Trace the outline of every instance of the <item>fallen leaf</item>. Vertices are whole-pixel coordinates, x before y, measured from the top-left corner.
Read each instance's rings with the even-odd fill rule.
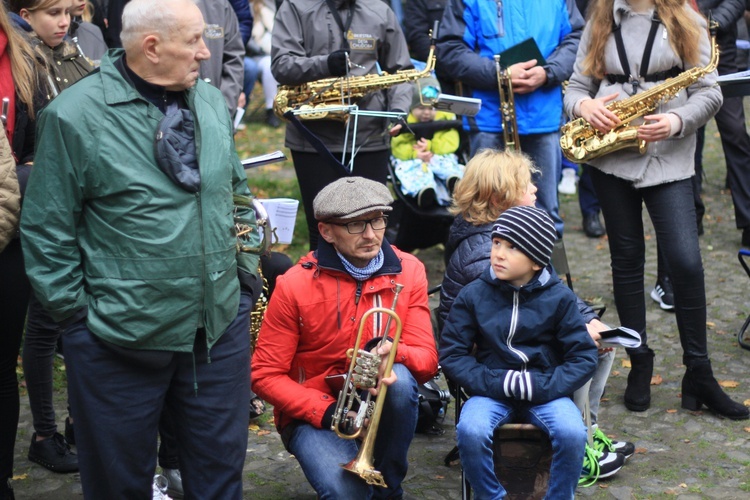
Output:
[[[748,399],[743,402],[744,405],[750,407],[750,399]]]
[[[714,327],[715,329],[715,323],[710,321],[707,321],[706,324],[707,328],[713,329]]]
[[[652,376],[651,380],[650,385],[661,385],[663,381],[661,375],[657,374],[653,376]]]
[[[667,490],[666,489],[664,493],[667,495],[677,495],[678,493],[677,491],[670,489]]]
[[[649,234],[646,234],[644,237],[644,238],[646,241],[650,241],[652,238],[653,237]]]
[[[14,475],[12,478],[13,481],[22,480],[24,480],[28,478],[28,474],[21,474],[17,475]]]
[[[744,431],[750,433],[750,427],[744,427]]]
[[[678,486],[682,488],[687,488],[687,484],[686,483],[682,483]]]
[[[437,475],[436,474],[435,479],[444,479],[445,477],[441,475]]]
[[[690,443],[690,439],[684,439],[683,442],[687,444],[688,443]]]
[[[729,380],[721,380],[719,381],[718,381],[720,386],[727,388],[735,388],[739,386],[739,384],[737,381]]]
[[[264,436],[270,434],[270,431],[266,430],[261,430],[256,434],[259,436]]]
[[[622,359],[622,361],[621,363],[623,368],[631,368],[631,363],[629,359]]]
[[[647,449],[645,448],[639,447],[641,448],[636,448],[635,451],[636,454],[643,454],[647,453]]]
[[[607,489],[609,485],[607,484],[599,483],[598,486],[601,489]]]
[[[253,423],[248,426],[248,430],[255,432],[259,431],[260,429],[260,428],[257,424]]]
[[[611,375],[615,376],[619,376],[620,374],[621,373],[617,370],[613,370],[611,373]]]
[[[668,413],[675,413],[679,410],[675,409],[669,409],[665,411]]]

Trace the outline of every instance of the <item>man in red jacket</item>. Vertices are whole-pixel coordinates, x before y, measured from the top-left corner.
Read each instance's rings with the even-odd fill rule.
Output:
[[[360,177],[346,177],[329,184],[315,198],[313,206],[321,237],[318,248],[301,259],[299,263],[278,279],[273,297],[267,310],[252,362],[252,387],[259,396],[273,405],[276,424],[286,448],[297,458],[308,480],[321,498],[396,498],[402,495],[401,483],[408,470],[407,454],[418,417],[418,385],[430,379],[437,371],[437,354],[431,327],[425,268],[418,259],[391,246],[384,238],[392,197],[385,185]],[[373,307],[393,308],[396,284],[402,284],[395,310],[403,325],[399,344],[371,348],[386,357],[390,349],[397,349],[391,377],[382,380],[388,387],[374,450],[374,467],[382,473],[387,488],[372,487],[356,475],[347,473],[339,466],[351,461],[358,454],[358,440],[341,438],[331,429],[338,391],[330,386],[325,377],[346,373],[349,366],[346,351],[354,346],[363,315]],[[364,320],[362,344],[384,336],[385,314],[371,314]],[[393,327],[385,336],[393,338],[395,331]]]

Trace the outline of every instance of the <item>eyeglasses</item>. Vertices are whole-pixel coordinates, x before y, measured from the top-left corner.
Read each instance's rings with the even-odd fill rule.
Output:
[[[330,222],[330,224],[346,227],[348,234],[361,234],[365,232],[368,223],[374,231],[384,230],[387,226],[388,216],[381,216],[372,219],[355,221],[344,223],[340,223]]]

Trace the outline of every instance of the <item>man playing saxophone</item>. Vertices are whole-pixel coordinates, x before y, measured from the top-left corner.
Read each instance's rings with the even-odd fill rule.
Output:
[[[410,85],[402,84],[372,92],[368,91],[368,82],[377,83],[381,72],[394,73],[412,68],[407,45],[395,15],[386,2],[365,0],[285,0],[278,9],[272,37],[272,74],[281,86],[295,86],[340,77],[325,94],[338,95],[336,105],[350,104],[350,93],[367,93],[356,104],[364,111],[408,112],[412,93]],[[349,115],[349,122],[329,118],[306,121],[304,115],[297,115],[309,127],[321,143],[316,149],[305,134],[290,124],[286,130],[285,146],[290,148],[306,214],[311,250],[317,249],[319,236],[312,206],[313,200],[320,190],[346,173],[335,161],[340,161],[348,168],[351,162],[351,173],[386,184],[390,152],[389,119],[375,116],[359,116],[355,128],[353,115]],[[321,104],[318,94],[309,98],[309,105]],[[359,88],[346,86],[353,79],[359,80]],[[333,153],[333,158],[320,152],[321,146]],[[352,164],[353,145],[356,158]],[[395,125],[393,133],[401,126]]]
[[[377,182],[359,177],[345,177],[326,186],[315,198],[313,208],[321,238],[317,248],[277,280],[276,289],[267,309],[252,361],[253,391],[273,405],[276,426],[288,451],[297,458],[306,477],[320,498],[398,498],[403,494],[401,483],[407,472],[407,452],[414,434],[418,413],[417,385],[426,381],[437,372],[437,354],[431,326],[427,295],[427,281],[424,267],[416,258],[393,247],[384,238],[392,197],[388,188]],[[395,338],[396,328],[385,331],[387,323],[400,322],[402,326],[399,342],[373,348],[374,341],[363,350],[376,351],[386,359],[391,349],[397,349],[390,379],[380,381],[388,385],[379,427],[367,429],[377,433],[374,445],[374,466],[383,476],[386,488],[369,486],[362,478],[339,467],[358,457],[358,440],[340,438],[332,428],[339,390],[330,380],[347,373],[350,363],[346,351],[354,346],[360,329],[364,340],[360,344],[384,337]],[[394,311],[399,321],[388,322],[389,314],[367,313],[374,307],[392,309],[397,298]],[[338,425],[339,432],[350,433],[345,425]],[[403,285],[397,297],[397,285]]]

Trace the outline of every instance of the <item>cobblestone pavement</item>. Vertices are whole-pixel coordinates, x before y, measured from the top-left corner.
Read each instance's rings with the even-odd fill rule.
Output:
[[[643,413],[628,412],[621,403],[629,368],[624,365],[624,351],[618,352],[599,416],[600,427],[610,436],[636,443],[637,452],[615,477],[576,491],[579,497],[596,499],[663,498],[697,499],[701,498],[750,499],[750,421],[736,422],[718,418],[706,411],[694,413],[680,408],[680,382],[684,371],[674,315],[660,310],[648,296],[648,326],[651,345],[656,352],[655,375],[659,383],[652,387],[652,407]],[[730,386],[727,391],[734,399],[750,405],[750,352],[738,348],[736,334],[750,312],[747,296],[749,280],[736,259],[741,235],[734,227],[731,197],[722,190],[724,171],[722,166],[708,167],[704,198],[708,211],[701,243],[707,284],[709,346],[717,379]],[[249,434],[245,467],[245,499],[315,499],[314,493],[307,483],[295,459],[286,452],[271,424],[263,423]],[[565,241],[576,292],[584,298],[600,300],[610,306],[603,319],[616,325],[617,319],[613,301],[607,239],[588,239],[582,234],[580,215],[575,196],[565,196],[562,200],[562,213],[566,221]],[[408,499],[461,499],[460,466],[445,467],[442,460],[454,443],[452,403],[441,436],[417,435],[410,449],[410,469],[404,487]],[[54,474],[29,462],[26,457],[32,426],[27,398],[22,398],[22,410],[17,440],[14,485],[18,498],[63,499],[81,498],[81,491],[77,476]],[[441,248],[419,251],[419,256],[428,266],[431,284],[438,284],[443,270]],[[656,281],[655,241],[652,230],[648,228],[646,292]],[[58,418],[61,423],[65,415],[64,394],[58,394]],[[380,430],[387,440],[387,429]]]

